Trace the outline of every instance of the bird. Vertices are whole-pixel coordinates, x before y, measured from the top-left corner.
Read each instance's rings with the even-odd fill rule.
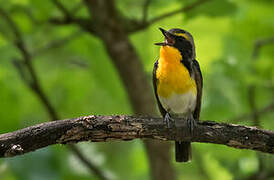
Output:
[[[155,43],[155,45],[161,46],[159,59],[154,63],[153,74],[153,80],[154,94],[155,94],[159,110],[168,128],[170,127],[170,123],[174,122],[174,118],[187,120],[190,133],[193,133],[196,121],[198,121],[200,117],[201,105],[202,97],[203,79],[199,64],[196,58],[195,46],[193,36],[188,32],[182,29],[177,28],[173,28],[167,31],[162,28],[159,28],[165,38],[163,42]],[[175,141],[175,158],[176,162],[188,162],[192,159],[191,150],[191,142],[187,141]]]

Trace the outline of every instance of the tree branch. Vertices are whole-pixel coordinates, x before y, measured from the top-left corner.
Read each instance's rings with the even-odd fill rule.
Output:
[[[176,10],[166,13],[152,19],[148,22],[149,25],[154,23],[165,18],[175,15],[180,13],[189,11],[198,6],[199,6],[204,3],[210,0],[199,0],[197,1],[196,2],[185,7],[180,8]]]
[[[73,12],[72,13],[58,0],[52,0],[52,1],[59,10],[63,13],[64,17],[62,18],[54,17],[49,19],[48,21],[53,24],[58,25],[62,25],[75,24],[79,25],[82,29],[87,31],[93,34],[93,35],[97,35],[94,32],[94,27],[92,21],[91,23],[91,19],[80,17],[74,17]],[[77,7],[73,10],[77,11]],[[79,6],[78,4],[77,6]]]
[[[45,45],[39,48],[38,48],[31,54],[32,58],[37,58],[35,57],[41,56],[48,52],[48,51],[62,47],[68,44],[69,42],[78,38],[82,35],[83,35],[83,31],[79,31],[81,30],[77,31],[59,39],[56,39],[49,42]]]
[[[151,0],[144,0],[143,9],[143,19],[142,20],[144,24],[147,20],[148,14],[148,12],[149,6],[151,2]]]
[[[274,36],[266,38],[262,39],[259,39],[255,41],[254,46],[252,57],[254,59],[256,59],[258,56],[259,52],[263,46],[270,44],[273,44],[274,42]]]
[[[80,26],[83,30],[87,31],[96,36],[98,34],[96,34],[94,29],[95,29],[93,22],[92,23],[91,19],[86,18],[82,17],[72,17],[68,18],[64,17],[63,18],[57,17],[53,17],[48,20],[49,23],[57,25],[68,25],[75,24]]]
[[[240,125],[203,121],[197,122],[193,135],[189,134],[187,121],[178,119],[175,120],[176,124],[169,128],[167,128],[165,123],[159,118],[124,116],[125,115],[115,116],[96,116],[92,115],[73,119],[62,120],[44,123],[29,127],[16,131],[0,135],[0,157],[10,157],[22,154],[54,144],[59,144],[76,143],[82,141],[103,142],[117,140],[132,140],[138,138],[147,138],[163,140],[202,142],[207,143],[221,144],[240,149],[249,149],[274,154],[274,132],[272,131],[259,129],[255,127],[244,126]]]
[[[106,180],[110,179],[105,176],[103,171],[98,167],[89,161],[80,150],[78,147],[72,144],[70,144],[69,147],[70,149],[83,164],[91,171],[101,180]]]
[[[63,13],[66,18],[70,18],[71,16],[71,14],[67,8],[58,0],[52,0],[52,1],[59,10]]]
[[[180,13],[189,11],[195,8],[208,1],[210,0],[199,0],[189,5],[178,9],[170,12],[166,13],[163,14],[153,18],[147,21],[144,21],[145,18],[147,18],[147,14],[146,16],[148,5],[149,5],[149,1],[144,3],[143,15],[144,13],[142,21],[131,20],[131,26],[127,28],[129,33],[133,33],[140,30],[144,29],[153,24],[161,20],[166,18]]]

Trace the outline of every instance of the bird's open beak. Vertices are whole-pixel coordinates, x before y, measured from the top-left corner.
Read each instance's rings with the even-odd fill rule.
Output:
[[[175,38],[173,34],[161,28],[159,28],[162,33],[165,37],[165,41],[160,43],[155,43],[155,45],[166,46],[166,45],[170,45],[170,46],[174,45],[175,41]]]

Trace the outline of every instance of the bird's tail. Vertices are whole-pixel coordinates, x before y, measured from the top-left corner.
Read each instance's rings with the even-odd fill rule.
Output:
[[[192,156],[191,147],[191,143],[189,142],[184,142],[176,141],[175,144],[175,150],[176,162],[186,162],[190,161]]]

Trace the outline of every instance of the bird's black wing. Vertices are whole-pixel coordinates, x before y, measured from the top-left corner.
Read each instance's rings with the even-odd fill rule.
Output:
[[[202,74],[200,68],[198,61],[194,59],[193,62],[193,68],[195,80],[197,88],[197,93],[196,108],[195,108],[193,116],[195,120],[199,120],[200,116],[201,107],[202,97],[203,80]]]
[[[161,104],[158,96],[157,89],[157,82],[158,84],[157,80],[158,81],[156,77],[156,73],[158,66],[158,60],[154,63],[153,76],[153,83],[154,91],[156,98],[158,106],[159,109],[163,117],[164,117],[167,112],[166,111]]]

